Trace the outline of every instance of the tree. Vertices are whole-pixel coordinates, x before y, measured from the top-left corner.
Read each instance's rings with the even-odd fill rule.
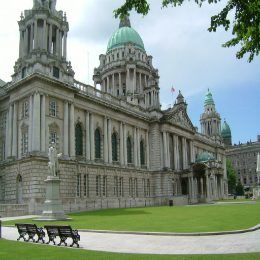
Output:
[[[260,50],[260,0],[229,0],[226,5],[220,13],[211,17],[211,24],[207,31],[214,32],[222,25],[226,31],[230,28],[232,28],[232,34],[234,37],[222,45],[224,47],[229,47],[239,45],[241,45],[241,49],[235,54],[238,59],[243,58],[245,54],[249,54],[248,62],[250,62],[254,59],[255,55],[258,55]],[[125,0],[125,3],[120,7],[114,11],[116,17],[120,17],[121,18],[129,14],[129,13],[133,8],[138,14],[147,15],[150,9],[150,5],[148,0]],[[175,7],[182,5],[185,0],[162,0],[162,7],[167,7],[171,5]],[[224,0],[194,0],[200,7],[205,2],[211,4],[215,4]]]
[[[228,185],[228,191],[230,194],[234,194],[235,193],[236,185],[236,174],[234,169],[230,160],[227,159],[226,164],[227,171]]]
[[[237,185],[236,186],[236,195],[239,196],[243,196],[244,194],[244,188],[241,182],[239,181]]]

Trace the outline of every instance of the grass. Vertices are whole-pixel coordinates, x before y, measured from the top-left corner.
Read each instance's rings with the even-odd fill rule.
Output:
[[[177,232],[198,232],[221,231],[244,229],[260,224],[260,204],[225,204],[223,205],[211,205],[189,206],[163,207],[130,208],[126,209],[111,209],[88,212],[69,214],[72,220],[64,222],[65,221],[53,222],[53,224],[70,224],[73,228],[82,229],[109,230],[126,231]],[[42,226],[46,225],[46,222],[35,221],[31,220],[17,220],[2,223],[5,225],[14,225],[14,223],[37,223],[37,225]]]
[[[233,260],[249,260],[260,259],[260,253],[237,254],[221,255],[158,255],[124,254],[111,253],[103,252],[91,251],[79,249],[74,249],[59,247],[43,245],[38,245],[31,243],[9,241],[0,239],[0,259],[3,260],[7,259],[14,260],[35,259],[39,260],[43,259],[54,260],[60,259],[64,260],[69,259],[98,259],[111,260],[109,259],[136,260],[140,259],[149,260],[157,259],[186,260],[220,260],[224,259]]]

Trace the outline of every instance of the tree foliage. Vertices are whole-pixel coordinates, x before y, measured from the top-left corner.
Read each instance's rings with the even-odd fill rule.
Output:
[[[211,32],[215,32],[217,28],[223,26],[226,31],[231,27],[233,38],[222,45],[224,47],[229,47],[239,45],[241,45],[241,49],[237,52],[236,56],[238,59],[243,58],[245,54],[249,54],[248,62],[250,62],[254,59],[255,55],[258,55],[260,50],[260,0],[228,0],[226,5],[220,13],[211,17],[211,26],[207,29]],[[116,17],[120,16],[121,18],[128,14],[133,9],[140,14],[147,15],[150,9],[150,5],[148,0],[125,0],[125,3],[120,7],[114,11]],[[162,0],[162,7],[174,6],[174,7],[182,5],[184,1],[192,1],[190,0]],[[212,5],[224,0],[194,0],[200,7],[205,1]]]
[[[236,186],[236,195],[239,196],[243,196],[244,194],[244,188],[241,182],[239,181],[237,185]]]
[[[227,159],[226,164],[227,171],[228,185],[228,192],[232,194],[236,193],[235,192],[236,186],[236,174],[234,169],[230,160]]]

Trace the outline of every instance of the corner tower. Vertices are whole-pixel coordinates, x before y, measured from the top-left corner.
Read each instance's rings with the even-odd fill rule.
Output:
[[[119,27],[111,37],[108,43],[106,55],[100,55],[100,63],[99,67],[95,69],[93,78],[95,86],[99,84],[102,91],[120,99],[125,100],[144,109],[151,110],[160,109],[159,92],[159,79],[158,70],[153,67],[152,62],[152,56],[147,55],[142,39],[138,33],[131,27],[129,17],[126,17],[120,21]]]
[[[220,136],[221,123],[221,119],[219,114],[216,110],[215,108],[215,104],[211,93],[208,88],[208,92],[206,94],[204,102],[204,111],[201,116],[200,120],[201,126],[201,133],[211,137],[216,136]]]
[[[33,9],[26,10],[21,15],[19,23],[18,21],[20,34],[19,57],[14,66],[14,73],[12,76],[12,81],[18,81],[36,72],[53,77],[65,82],[72,83],[74,75],[70,62],[67,61],[67,34],[69,30],[69,26],[65,14],[61,11],[56,11],[56,0],[33,0]]]

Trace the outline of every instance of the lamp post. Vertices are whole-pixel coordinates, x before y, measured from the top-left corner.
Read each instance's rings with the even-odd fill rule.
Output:
[[[257,165],[256,169],[257,177],[257,196],[255,197],[260,198],[260,154],[258,151],[257,160]]]

